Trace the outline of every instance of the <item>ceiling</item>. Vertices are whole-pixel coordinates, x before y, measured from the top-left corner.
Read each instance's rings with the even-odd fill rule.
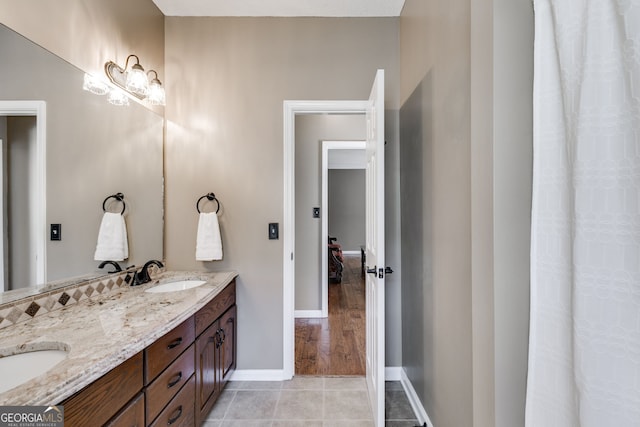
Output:
[[[315,17],[391,17],[400,16],[405,0],[152,0],[165,16],[245,16],[258,17],[262,16],[283,17],[310,16]]]

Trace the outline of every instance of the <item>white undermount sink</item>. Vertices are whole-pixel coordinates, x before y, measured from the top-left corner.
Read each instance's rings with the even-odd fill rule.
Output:
[[[6,356],[0,356],[0,393],[10,390],[30,380],[47,372],[67,357],[67,351],[59,349],[42,349],[40,350],[34,350]]]
[[[150,288],[145,290],[145,292],[154,293],[160,293],[180,291],[190,289],[201,286],[207,282],[205,280],[189,279],[184,280],[178,280],[170,282],[159,284]]]

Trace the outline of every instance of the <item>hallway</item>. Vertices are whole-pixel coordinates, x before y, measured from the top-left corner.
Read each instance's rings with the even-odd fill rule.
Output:
[[[365,375],[365,281],[361,271],[361,260],[359,255],[345,255],[342,283],[329,283],[329,318],[297,318],[295,324],[295,375]]]

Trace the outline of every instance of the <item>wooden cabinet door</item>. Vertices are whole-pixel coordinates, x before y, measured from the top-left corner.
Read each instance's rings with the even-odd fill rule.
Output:
[[[140,352],[106,374],[63,402],[65,413],[64,425],[68,427],[98,425],[103,425],[108,421],[136,395],[143,389],[143,353]]]
[[[116,416],[106,424],[106,427],[145,427],[145,403],[144,394],[141,393],[133,400]]]
[[[217,367],[218,352],[220,344],[219,321],[216,321],[201,334],[196,341],[196,412],[198,424],[205,418],[217,396],[220,392],[220,384],[219,373]]]
[[[219,319],[222,338],[222,343],[220,349],[220,374],[221,388],[228,381],[235,368],[236,336],[236,306],[234,305]]]

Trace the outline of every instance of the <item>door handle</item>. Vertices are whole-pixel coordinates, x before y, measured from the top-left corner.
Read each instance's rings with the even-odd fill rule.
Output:
[[[370,274],[377,274],[377,266],[375,266],[372,268],[367,267],[366,272]]]
[[[387,266],[386,268],[385,266],[385,273],[387,274],[391,274],[395,271],[392,268]]]

